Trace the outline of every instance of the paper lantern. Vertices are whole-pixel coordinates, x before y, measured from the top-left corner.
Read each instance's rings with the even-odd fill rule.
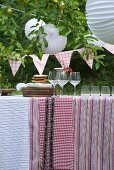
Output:
[[[96,38],[96,39],[92,39],[92,40],[87,40],[88,44],[91,44],[99,47],[103,47],[104,44],[106,43],[102,41],[94,35],[92,34],[91,36],[90,34],[86,35],[85,37],[87,38],[87,37],[90,37],[90,36],[94,38]],[[97,39],[97,40],[96,40]]]
[[[44,31],[46,34],[51,35],[59,35],[59,29],[54,26],[56,25],[50,24],[45,24],[44,26],[43,24]]]
[[[48,47],[45,47],[44,42],[42,36],[41,36],[40,40],[42,44],[42,49],[44,53],[53,55],[62,51],[63,51],[66,46],[67,42],[67,37],[65,36],[60,36],[59,33],[59,29],[58,29],[52,24],[46,24],[42,27],[44,28],[44,32],[46,33],[45,37],[44,37],[48,43]]]
[[[87,23],[90,29],[94,35],[95,35],[101,40],[105,42],[110,44],[114,44],[114,0],[87,0],[86,9]]]
[[[25,25],[25,34],[27,38],[31,40],[31,39],[35,37],[37,35],[33,34],[29,35],[31,31],[36,30],[38,30],[40,26],[42,26],[46,23],[42,20],[41,20],[38,22],[37,19],[33,18],[34,19],[30,19]],[[38,23],[40,25],[36,26],[37,22]],[[36,27],[33,27],[34,26]]]

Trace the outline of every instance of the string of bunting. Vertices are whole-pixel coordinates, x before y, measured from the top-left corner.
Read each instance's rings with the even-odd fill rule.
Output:
[[[70,64],[71,58],[74,51],[78,51],[80,54],[86,49],[82,48],[80,49],[74,50],[61,52],[57,54],[55,54],[55,56],[56,58],[63,68],[68,68]],[[42,75],[47,62],[49,57],[49,54],[43,54],[41,61],[36,55],[30,55],[30,56],[33,60],[33,62],[36,68],[40,75]],[[13,76],[15,76],[21,64],[21,60],[18,61],[12,60],[9,59],[9,63],[11,68],[12,74],[13,72]],[[87,61],[86,57],[84,57],[85,62],[88,64],[91,69],[92,69],[93,61],[93,56],[90,52],[90,56]],[[26,56],[25,54],[24,58]]]
[[[55,56],[56,58],[63,68],[65,68],[69,67],[72,55],[74,51],[78,51],[81,55],[82,53],[85,49],[83,48],[75,50],[61,52],[57,54],[55,54]],[[43,74],[43,72],[49,57],[49,54],[45,54],[43,55],[41,60],[35,55],[30,55],[30,56],[33,60],[33,62],[35,66],[39,73],[39,74]],[[14,61],[9,59],[9,63],[13,74],[13,76],[15,76],[21,64],[21,60],[17,61]],[[90,68],[92,69],[93,63],[93,53],[90,53],[89,56],[88,60],[85,55],[85,57],[83,57],[83,58]],[[104,42],[103,48],[104,48],[110,52],[110,53],[114,54],[114,45],[109,44],[105,43]]]

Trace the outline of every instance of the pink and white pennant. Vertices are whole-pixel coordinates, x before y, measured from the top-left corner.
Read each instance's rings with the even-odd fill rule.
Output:
[[[84,59],[85,61],[92,70],[93,64],[93,59],[90,58],[86,59],[86,56]]]
[[[42,75],[43,72],[46,64],[49,57],[49,54],[43,54],[41,61],[36,55],[30,55],[31,58],[32,56],[33,62],[40,75]]]
[[[106,43],[102,46],[110,52],[110,53],[114,54],[114,45],[113,45]]]
[[[93,53],[91,51],[89,54],[88,60],[85,55],[84,58],[83,58],[90,68],[92,69],[93,63]],[[87,49],[82,48],[77,50],[75,51],[78,51],[80,54],[85,51]]]
[[[11,59],[9,59],[9,63],[12,71],[13,76],[15,76],[21,64],[21,60],[16,61]]]
[[[71,58],[73,51],[64,51],[66,52],[62,52],[55,54],[55,55],[58,61],[61,65],[63,68],[68,68],[70,64]]]

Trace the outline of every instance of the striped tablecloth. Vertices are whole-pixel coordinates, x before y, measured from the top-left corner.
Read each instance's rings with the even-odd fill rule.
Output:
[[[54,111],[53,118],[54,116],[53,131],[53,153],[51,156],[53,156],[53,170],[114,170],[114,98],[110,97],[99,97],[95,98],[89,97],[88,98],[82,97],[55,97]],[[46,98],[35,98],[13,97],[0,97],[0,170],[41,170],[44,162],[44,132],[46,123],[45,114]],[[47,131],[46,160],[45,162],[46,170],[50,170],[50,142],[51,113],[52,108],[51,104],[51,100],[49,97],[48,106],[49,106],[48,121]]]
[[[53,152],[53,170],[114,170],[114,98],[110,97],[93,97],[95,98],[90,97],[86,98],[87,97],[55,97],[54,114],[54,119]],[[42,165],[44,157],[44,140],[45,118],[45,104],[46,98],[41,98],[39,101],[39,113],[38,111],[39,116],[35,120],[39,121],[38,131],[39,137],[37,137],[38,140],[33,139],[37,142],[37,152],[36,152],[39,157],[35,157],[32,162],[36,162],[35,166],[30,169],[34,170],[38,170],[42,169]],[[50,167],[50,115],[51,105],[49,99],[49,111],[48,128],[47,132],[48,132],[47,146],[46,165],[46,170],[51,170]],[[33,152],[35,155],[35,146],[33,150],[31,148],[31,154]],[[34,134],[37,132],[33,133]]]

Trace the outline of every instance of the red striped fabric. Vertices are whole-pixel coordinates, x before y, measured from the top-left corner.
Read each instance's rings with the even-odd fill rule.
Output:
[[[113,170],[114,168],[114,98],[113,101],[111,97],[105,97],[107,98],[101,97],[93,97],[95,98],[89,97],[76,97],[75,102],[75,107],[74,112],[75,110],[75,125],[74,130],[75,128],[74,135],[74,165],[74,170]]]
[[[54,128],[53,150],[54,170],[114,170],[114,97],[85,97],[80,97],[55,97]],[[31,105],[30,124],[30,154],[30,170],[40,170],[42,164],[43,156],[44,133],[45,119],[45,98],[38,99],[32,99]],[[50,135],[50,122],[49,120],[48,129],[48,134],[47,153],[46,170],[51,170],[49,169],[50,161],[50,145],[49,141]],[[51,102],[49,105],[49,113],[50,111],[50,106]],[[50,112],[48,118],[50,121]]]
[[[74,154],[74,147],[73,143],[74,139],[73,132],[73,107],[72,102],[73,104],[73,100],[70,96],[70,98],[60,98],[56,97],[55,100],[54,120],[54,139],[53,143],[54,151],[53,150],[54,158],[54,170],[65,170],[69,169],[73,170]],[[40,133],[40,151],[41,161],[43,157],[43,151],[44,133],[44,121],[45,117],[44,112],[45,114],[45,107],[44,109],[45,103],[45,98],[41,98],[43,99],[40,99],[40,123],[39,127]],[[48,138],[47,153],[47,157],[46,168],[49,169],[49,133],[50,127],[49,129],[50,124],[49,122],[48,129]]]
[[[111,130],[112,133],[111,134],[112,138],[111,136],[112,142],[112,144],[111,142],[112,146],[111,148],[110,146],[111,151],[110,149],[111,153],[111,159],[112,157],[111,161],[112,160],[110,163],[112,170],[114,167],[114,97],[112,100],[112,118],[111,116],[112,120],[111,124],[112,126],[112,130],[111,128],[112,132]]]
[[[31,98],[30,103],[30,114],[29,118],[30,122],[30,163],[29,170],[38,170],[40,169],[39,165],[40,167],[40,155],[39,150],[40,152],[39,146],[40,148],[39,141],[39,111],[38,98]]]

